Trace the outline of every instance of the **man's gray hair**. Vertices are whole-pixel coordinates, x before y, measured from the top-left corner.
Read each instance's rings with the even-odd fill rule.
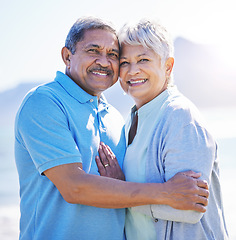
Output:
[[[80,18],[74,23],[69,32],[66,39],[65,43],[65,47],[69,49],[70,50],[72,54],[74,54],[76,50],[76,46],[77,42],[82,41],[85,33],[88,30],[100,29],[109,31],[115,34],[116,36],[116,32],[115,30],[110,23],[108,23],[100,19],[91,17],[83,17],[85,18]]]
[[[129,24],[124,25],[124,26],[120,31],[118,35],[118,37],[120,45],[122,45],[122,43],[132,45],[141,45],[144,47],[151,49],[157,54],[161,57],[162,64],[166,63],[165,62],[169,57],[173,57],[174,53],[173,41],[164,26],[163,26],[158,22],[156,22],[148,20],[142,20],[137,24],[133,25]]]

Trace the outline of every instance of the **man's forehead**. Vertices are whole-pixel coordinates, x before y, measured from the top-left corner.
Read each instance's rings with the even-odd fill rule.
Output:
[[[92,30],[87,30],[84,35],[84,37],[82,41],[86,47],[93,47],[102,48],[106,47],[119,51],[119,48],[117,36],[112,32],[107,30],[99,29],[90,29]]]

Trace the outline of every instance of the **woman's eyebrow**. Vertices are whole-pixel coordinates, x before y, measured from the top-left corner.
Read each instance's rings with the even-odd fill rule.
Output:
[[[146,56],[148,55],[146,53],[142,53],[142,54],[137,55],[137,57]]]
[[[142,54],[137,55],[137,57],[147,56],[147,54],[146,53],[142,53]],[[120,59],[127,59],[127,57],[123,56],[121,56]]]

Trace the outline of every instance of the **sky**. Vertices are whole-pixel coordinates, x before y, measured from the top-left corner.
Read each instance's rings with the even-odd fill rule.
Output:
[[[137,21],[141,18],[149,18],[160,20],[168,29],[174,39],[180,36],[197,43],[217,45],[219,51],[227,63],[233,65],[236,52],[235,42],[236,42],[235,26],[236,20],[234,0],[141,0],[135,0],[131,1],[125,0],[114,1],[108,0],[102,0],[98,1],[92,0],[19,0],[0,0],[0,31],[1,35],[0,40],[0,92],[15,86],[21,82],[44,81],[48,81],[53,79],[57,70],[64,72],[64,65],[62,61],[60,52],[70,28],[79,17],[86,16],[93,16],[102,18],[113,23],[118,30],[122,25],[129,21]]]

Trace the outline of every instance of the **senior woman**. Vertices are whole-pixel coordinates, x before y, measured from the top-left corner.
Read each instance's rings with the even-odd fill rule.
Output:
[[[227,239],[228,235],[225,224],[220,185],[216,143],[205,127],[195,106],[185,97],[179,91],[172,83],[172,71],[174,62],[173,53],[173,44],[165,28],[159,24],[148,21],[142,21],[134,26],[125,26],[118,35],[121,46],[120,67],[120,83],[124,91],[134,99],[135,104],[125,126],[127,141],[127,149],[124,161],[123,170],[127,181],[136,182],[166,182],[178,172],[190,170],[202,173],[202,178],[209,183],[210,196],[207,211],[203,213],[187,210],[178,210],[165,205],[150,205],[128,208],[125,227],[127,240],[177,239],[186,240],[194,239],[198,240],[211,239]]]

